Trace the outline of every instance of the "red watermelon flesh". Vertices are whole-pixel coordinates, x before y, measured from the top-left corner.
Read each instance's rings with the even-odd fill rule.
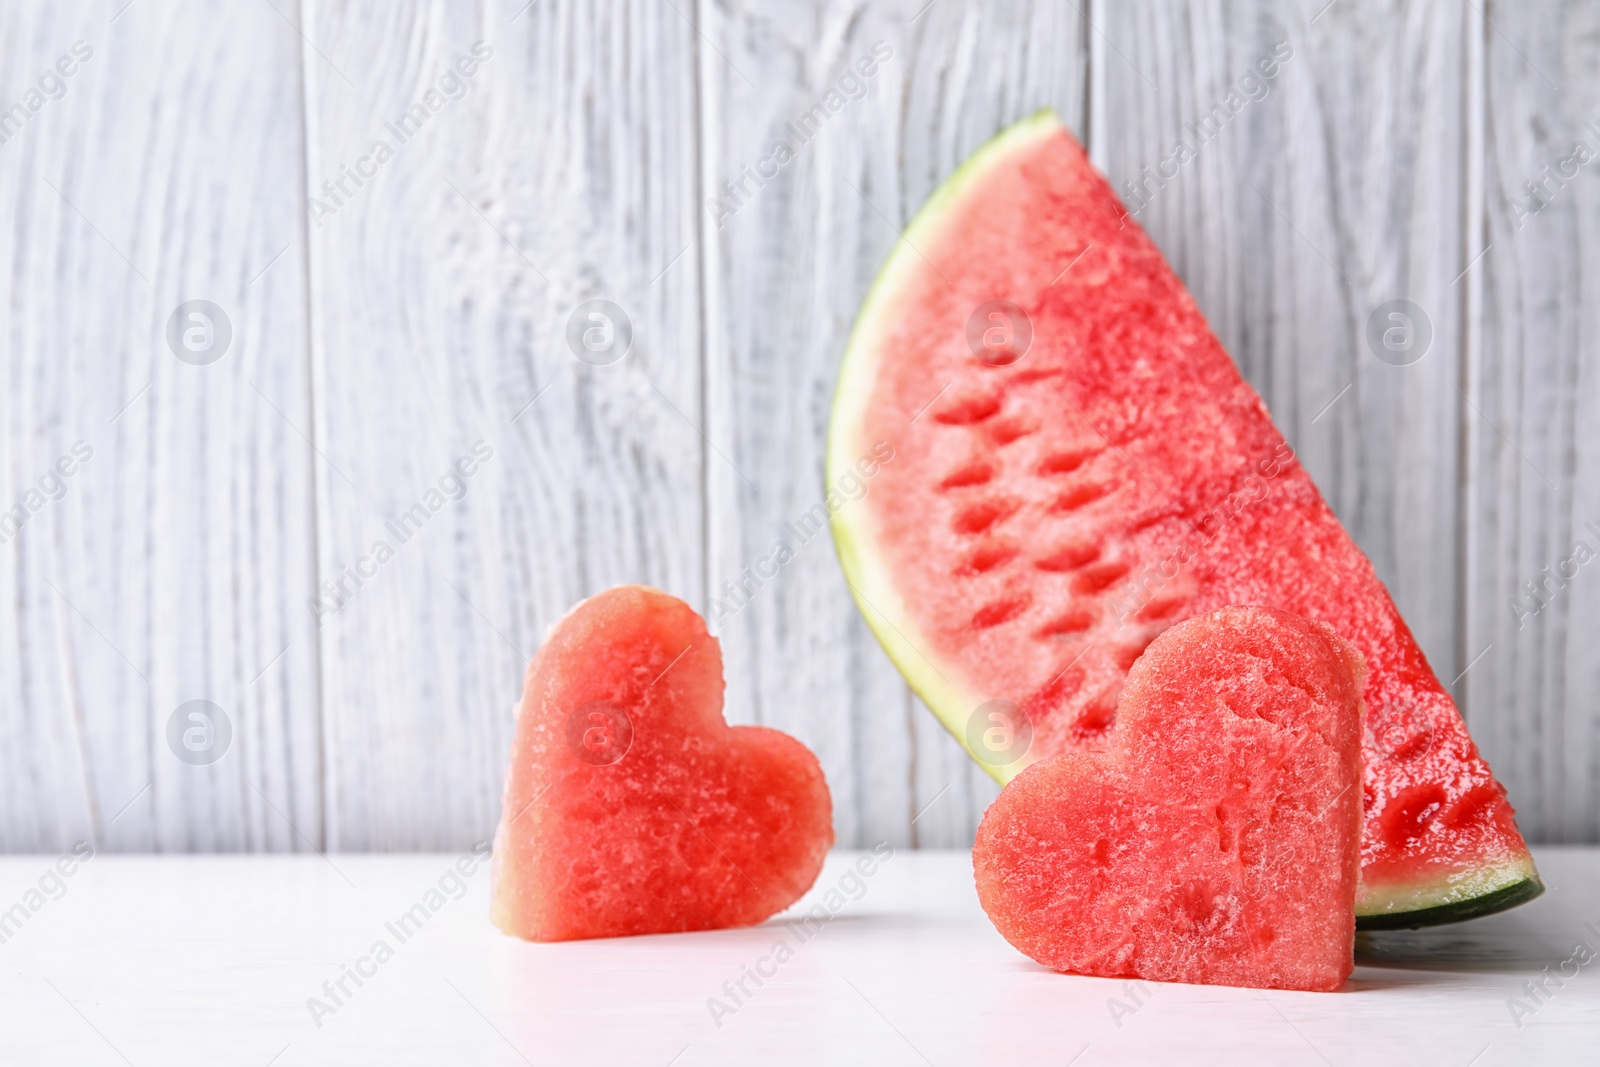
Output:
[[[1507,799],[1366,557],[1349,538],[1172,270],[1055,116],[1043,113],[1011,128],[975,155],[930,198],[886,263],[862,309],[841,366],[827,448],[830,485],[884,441],[895,450],[864,496],[832,517],[841,562],[862,613],[907,679],[941,720],[1002,784],[1036,759],[1105,747],[1127,671],[1154,637],[1182,619],[1230,604],[1263,604],[1329,623],[1361,651],[1368,665],[1363,891],[1358,907],[1364,925],[1410,925],[1468,917],[1527,900],[1541,889]],[[996,700],[1019,705],[1033,736],[1025,754],[979,752],[968,733],[973,714]],[[1009,301],[1022,313],[996,312],[990,301]]]
[[[1036,763],[1007,785],[981,822],[973,854],[979,900],[1001,934],[1024,953],[1053,969],[1089,975],[1320,991],[1337,990],[1352,970],[1361,827],[1361,656],[1327,625],[1262,608],[1228,608],[1180,623],[1157,638],[1128,674],[1107,751],[1072,752]]]
[[[710,929],[757,924],[796,901],[812,884],[833,841],[830,795],[817,759],[800,741],[767,727],[727,726],[722,715],[724,688],[719,644],[689,605],[654,588],[618,587],[581,602],[554,626],[527,671],[493,855],[492,920],[506,933],[529,940],[548,941]]]

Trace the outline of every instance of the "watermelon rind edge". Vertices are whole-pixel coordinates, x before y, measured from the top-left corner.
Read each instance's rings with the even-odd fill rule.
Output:
[[[1460,922],[1514,908],[1541,895],[1545,888],[1529,856],[1513,857],[1503,865],[1430,878],[1423,877],[1405,884],[1380,887],[1365,887],[1357,904],[1357,929],[1364,930],[1409,929]]]
[[[936,231],[949,206],[974,182],[1017,151],[1062,129],[1060,120],[1051,109],[1042,109],[1004,129],[977,150],[930,195],[909,224],[880,269],[863,302],[845,348],[833,397],[826,449],[826,485],[833,486],[874,443],[858,438],[858,428],[878,369],[878,343],[890,321],[885,314],[902,272],[925,265],[919,247]],[[967,692],[944,676],[923,651],[929,643],[921,637],[901,599],[880,569],[867,565],[872,534],[848,506],[832,513],[830,522],[834,543],[847,583],[861,615],[908,684],[981,768],[1003,786],[1029,763],[1026,758],[1001,766],[986,762],[966,741],[964,717],[990,697]]]
[[[1542,895],[1545,887],[1538,878],[1525,878],[1486,895],[1418,910],[1357,915],[1356,929],[1362,931],[1413,929],[1456,923],[1483,917],[1517,907]]]

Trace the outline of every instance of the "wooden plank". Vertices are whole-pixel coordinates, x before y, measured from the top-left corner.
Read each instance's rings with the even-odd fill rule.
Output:
[[[702,475],[701,398],[693,26],[670,6],[642,0],[602,4],[549,0],[531,6],[371,2],[315,3],[306,28],[312,206],[313,345],[319,442],[330,462],[316,468],[323,596],[330,845],[345,849],[458,848],[493,833],[521,676],[545,629],[577,599],[619,582],[648,582],[699,603],[703,594]],[[581,361],[567,343],[568,320],[581,303],[602,298],[621,306],[632,323],[631,349],[609,366]],[[459,490],[450,468],[480,450]],[[414,527],[390,526],[420,505]],[[381,541],[394,555],[379,563],[373,550]]]
[[[1467,29],[1460,5],[1436,1],[1412,6],[1397,17],[1391,4],[1353,0],[1307,10],[1261,0],[1242,4],[1103,5],[1105,121],[1094,130],[1095,152],[1138,220],[1162,247],[1344,524],[1373,561],[1438,674],[1447,681],[1460,671],[1458,508],[1462,291],[1454,282],[1467,262],[1463,244]]]
[[[707,463],[710,596],[729,666],[729,718],[760,722],[795,734],[819,753],[833,793],[841,845],[967,845],[995,787],[909,692],[856,613],[826,531],[806,540],[787,528],[825,498],[823,445],[836,369],[854,314],[880,264],[921,202],[971,151],[1012,121],[1048,105],[1081,130],[1087,67],[1079,16],[1071,5],[1032,3],[1008,5],[909,0],[866,8],[836,3],[795,4],[757,11],[702,2],[698,10],[711,44],[700,51],[704,146],[707,360],[710,436],[720,453]],[[775,569],[778,541],[787,541],[795,557]],[[804,118],[820,104],[826,120]],[[793,157],[774,152],[781,140]]]
[[[0,149],[0,214],[11,237],[0,263],[0,508],[24,505],[0,548],[0,709],[6,765],[0,790],[0,849],[55,849],[89,836],[104,850],[304,849],[317,841],[321,815],[316,647],[302,600],[311,583],[310,454],[298,433],[309,427],[303,263],[298,38],[267,5],[217,6],[201,17],[178,3],[146,2],[121,12],[102,4],[8,6],[0,15],[0,101],[13,118]],[[232,728],[229,746],[216,763],[183,763],[168,746],[168,719],[189,700],[214,701]],[[231,342],[182,361],[167,340],[169,317],[188,299],[212,300],[229,323]]]
[[[1486,74],[1482,258],[1474,270],[1482,285],[1481,324],[1468,379],[1468,463],[1467,648],[1478,661],[1464,681],[1474,735],[1509,791],[1523,829],[1538,841],[1600,840],[1600,723],[1593,697],[1600,688],[1600,654],[1593,630],[1600,613],[1600,563],[1581,561],[1600,549],[1600,441],[1592,417],[1600,404],[1600,270],[1600,199],[1591,173],[1600,163],[1600,87],[1593,74],[1600,59],[1600,12],[1579,4],[1493,5],[1480,29]]]

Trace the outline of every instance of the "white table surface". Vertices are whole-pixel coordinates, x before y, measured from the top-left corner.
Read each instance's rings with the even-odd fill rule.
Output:
[[[897,851],[833,920],[804,942],[791,926],[547,945],[522,943],[499,934],[486,919],[486,866],[403,944],[385,926],[435,887],[457,856],[95,857],[0,946],[0,1063],[165,1064],[638,1064],[646,1067],[772,1063],[967,1064],[1226,1063],[1470,1065],[1594,1062],[1600,1047],[1600,960],[1580,969],[1517,1026],[1507,1002],[1547,965],[1555,972],[1581,939],[1600,952],[1600,873],[1600,850],[1543,848],[1536,857],[1553,888],[1530,906],[1466,925],[1364,938],[1355,976],[1339,994],[1312,994],[1149,983],[1133,996],[1122,982],[1053,974],[1022,957],[997,936],[977,906],[966,853]],[[319,1027],[306,1003],[382,938],[395,950]],[[719,1026],[708,1005],[782,938],[795,952]],[[39,883],[55,856],[0,858],[0,909],[8,909]],[[812,897],[838,885],[855,853],[832,855]]]

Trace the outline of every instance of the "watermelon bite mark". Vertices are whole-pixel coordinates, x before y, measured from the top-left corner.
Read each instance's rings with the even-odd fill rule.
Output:
[[[817,758],[792,736],[759,726],[728,726],[722,718],[723,678],[719,644],[689,605],[654,588],[618,587],[581,602],[553,628],[527,671],[493,856],[492,919],[504,932],[536,942],[711,929],[759,923],[797,900],[814,883],[833,838],[830,796]]]
[[[1352,970],[1361,826],[1361,656],[1330,627],[1264,608],[1228,608],[1178,624],[1155,640],[1127,677],[1108,750],[1093,754],[1073,752],[1036,763],[1011,782],[983,817],[972,856],[979,899],[999,932],[1024,953],[1053,969],[1091,975],[1320,991],[1337,990]]]
[[[1535,897],[1542,889],[1508,802],[1368,560],[1349,538],[1161,255],[1053,115],[1044,112],[1007,130],[979,151],[936,191],[906,230],[864,302],[841,365],[829,431],[828,477],[835,480],[870,441],[890,440],[897,457],[858,504],[832,516],[836,547],[861,613],[914,689],[981,763],[966,727],[975,709],[999,699],[1013,702],[1032,720],[1033,746],[1022,760],[984,767],[1003,784],[1036,759],[1105,748],[1127,672],[1153,638],[1182,619],[1232,604],[1263,604],[1331,624],[1367,661],[1366,824],[1359,914],[1363,926],[1416,925],[1472,917]],[[968,331],[973,312],[997,301],[1013,304],[1028,319],[1028,348],[1014,361],[981,358]]]

